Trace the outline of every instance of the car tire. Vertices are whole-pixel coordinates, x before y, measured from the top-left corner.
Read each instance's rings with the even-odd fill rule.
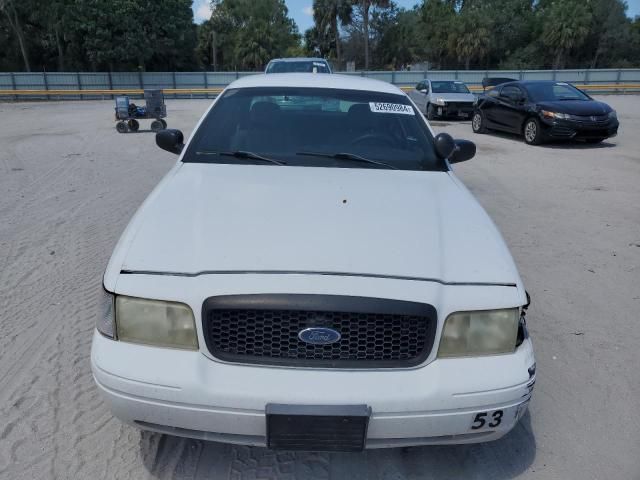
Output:
[[[151,129],[153,132],[157,132],[163,129],[163,125],[161,121],[157,120],[154,120],[151,124]]]
[[[534,117],[530,117],[530,118],[526,120],[523,129],[524,138],[526,143],[530,145],[540,145],[543,140],[543,133],[538,119]]]
[[[116,130],[120,133],[127,133],[128,131],[128,125],[123,121],[119,121],[121,122],[117,122],[116,126]]]
[[[428,120],[432,120],[435,119],[436,114],[435,113],[435,109],[432,104],[428,103],[426,109],[426,116]]]
[[[167,127],[167,123],[164,119],[160,119],[161,124],[162,122],[163,129],[166,129]]]
[[[138,120],[132,119],[127,122],[129,129],[133,132],[137,132],[139,129],[139,122],[137,121]]]
[[[473,132],[479,134],[483,134],[487,132],[484,116],[481,111],[476,111],[472,116],[472,128]]]

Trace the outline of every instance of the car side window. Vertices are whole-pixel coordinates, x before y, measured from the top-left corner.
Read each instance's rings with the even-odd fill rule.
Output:
[[[419,91],[424,89],[425,87],[425,86],[424,82],[421,82],[416,85],[415,89]]]
[[[501,96],[507,99],[512,102],[514,102],[525,97],[522,91],[518,86],[509,85],[502,88],[501,92]]]

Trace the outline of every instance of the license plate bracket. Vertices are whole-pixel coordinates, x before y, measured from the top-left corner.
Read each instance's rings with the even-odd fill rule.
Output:
[[[268,448],[276,450],[335,451],[357,452],[364,450],[371,408],[366,405],[304,405],[266,404],[266,421],[267,443]]]

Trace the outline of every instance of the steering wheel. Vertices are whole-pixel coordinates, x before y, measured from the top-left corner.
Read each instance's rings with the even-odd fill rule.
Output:
[[[375,144],[385,146],[394,147],[395,143],[394,139],[386,135],[382,136],[379,134],[370,133],[366,133],[356,138],[349,142],[349,146],[355,146],[362,143],[367,142],[370,144]]]

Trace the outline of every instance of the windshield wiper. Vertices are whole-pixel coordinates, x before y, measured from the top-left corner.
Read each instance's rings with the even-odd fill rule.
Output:
[[[392,165],[363,157],[352,153],[341,152],[333,154],[317,152],[297,152],[296,155],[310,156],[319,157],[323,157],[341,160],[345,160],[354,161],[372,164],[380,166],[384,168],[393,169],[399,170],[398,168]]]
[[[246,159],[258,160],[271,163],[282,166],[286,164],[285,163],[269,158],[260,155],[253,152],[247,151],[239,150],[237,151],[220,151],[222,152],[214,151],[197,151],[195,155],[209,155],[230,156],[235,158]]]

